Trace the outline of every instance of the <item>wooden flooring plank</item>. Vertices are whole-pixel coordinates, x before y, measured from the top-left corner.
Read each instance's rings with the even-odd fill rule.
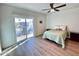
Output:
[[[39,37],[29,38],[30,40],[26,42],[11,52],[6,56],[78,56],[79,54],[79,42],[72,41],[68,39],[66,42],[66,48],[64,49],[61,48],[61,46],[49,40],[43,39],[40,35]]]

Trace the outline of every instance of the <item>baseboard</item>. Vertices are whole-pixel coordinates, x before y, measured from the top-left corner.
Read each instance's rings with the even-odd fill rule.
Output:
[[[34,36],[37,37],[44,35],[42,34],[40,34],[38,35]]]

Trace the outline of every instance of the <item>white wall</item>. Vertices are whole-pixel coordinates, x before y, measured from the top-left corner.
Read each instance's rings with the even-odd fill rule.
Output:
[[[0,54],[2,49],[1,48],[1,24],[0,26]],[[1,14],[1,9],[0,12]],[[1,19],[1,15],[0,17]],[[0,8],[1,8],[1,7],[0,6]],[[0,22],[1,23],[1,20]]]
[[[36,29],[37,33],[35,34],[40,35],[38,34],[43,34],[43,33],[45,30],[46,21],[45,16],[43,18],[42,15],[39,15],[42,17],[36,16],[37,18],[36,24],[37,22],[36,26],[37,30]],[[42,24],[40,24],[40,21],[42,21]],[[43,19],[45,20],[42,20]]]
[[[0,7],[1,11],[1,14],[0,12],[1,19],[0,17],[1,23],[0,22],[1,28],[1,34],[2,40],[1,38],[2,42],[2,47],[5,48],[17,42],[16,41],[15,29],[13,17],[14,13],[15,14],[23,16],[33,16],[34,18],[34,24],[35,22],[34,26],[35,30],[35,35],[39,35],[42,34],[45,29],[44,25],[45,27],[45,24],[42,24],[41,27],[43,28],[40,28],[40,23],[39,25],[38,21],[41,20],[45,21],[46,17],[46,15],[40,13],[34,12],[27,10],[14,7],[7,6],[2,4],[1,6],[0,4],[1,8]]]
[[[66,25],[68,26],[70,31],[73,32],[78,32],[79,34],[79,8],[72,8],[74,9],[62,10],[64,11],[61,10],[58,12],[50,14],[47,15],[46,26],[46,28],[51,28],[55,25],[63,25],[61,24]]]

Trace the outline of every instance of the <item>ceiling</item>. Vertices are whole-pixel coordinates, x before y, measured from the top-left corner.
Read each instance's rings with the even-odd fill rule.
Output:
[[[30,10],[42,13],[47,14],[47,11],[43,11],[42,9],[46,9],[50,8],[49,5],[51,3],[6,3],[7,5],[12,6],[18,7],[21,8]],[[59,9],[60,11],[69,9],[74,8],[79,8],[79,3],[67,3],[67,6],[60,8]],[[64,3],[55,3],[54,6],[62,5]]]

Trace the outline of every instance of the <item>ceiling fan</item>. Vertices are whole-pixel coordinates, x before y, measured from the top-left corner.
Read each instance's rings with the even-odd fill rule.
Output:
[[[66,5],[67,4],[63,4],[56,7],[54,7],[54,3],[50,3],[49,6],[50,4],[50,8],[48,9],[41,9],[44,11],[48,10],[48,13],[56,11],[61,11],[58,9],[57,8],[65,7]]]

